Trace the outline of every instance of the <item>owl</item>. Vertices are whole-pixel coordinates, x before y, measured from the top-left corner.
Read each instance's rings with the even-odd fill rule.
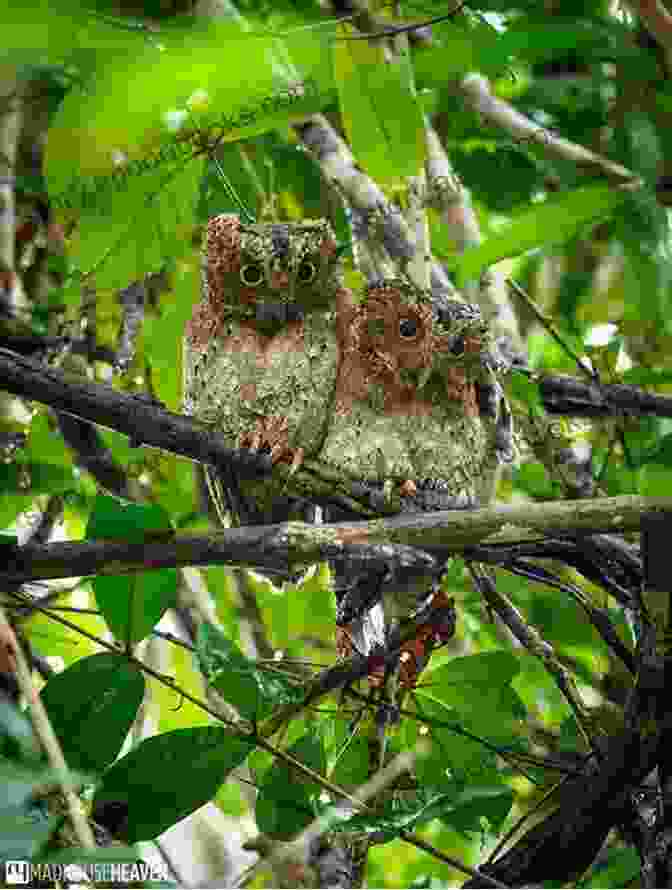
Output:
[[[498,379],[501,366],[487,324],[477,306],[453,301],[436,308],[429,294],[405,279],[390,279],[368,286],[359,302],[352,302],[337,318],[339,363],[331,425],[318,457],[321,462],[356,479],[380,497],[394,488],[405,511],[415,512],[473,507],[489,498],[498,465],[505,457],[510,417]],[[337,623],[352,635],[355,619],[371,625],[370,611],[375,603],[383,602],[384,620],[377,619],[379,628],[412,613],[437,587],[437,573],[397,575],[359,576],[345,562],[336,565]],[[369,628],[368,636],[382,644],[384,635]]]
[[[484,479],[500,460],[501,392],[496,378],[497,364],[488,326],[477,306],[452,301],[437,310],[429,295],[405,279],[390,279],[367,287],[360,302],[353,302],[336,318],[340,357],[332,420],[319,460],[375,487],[391,483],[408,502],[408,507],[443,509],[476,505],[484,489]],[[444,493],[430,496],[429,491]]]
[[[305,457],[319,453],[328,428],[334,401],[337,367],[336,315],[352,305],[351,295],[342,285],[342,266],[334,233],[326,220],[291,223],[244,224],[234,215],[220,215],[209,220],[205,234],[202,267],[202,296],[186,326],[184,340],[184,413],[221,432],[233,447],[253,449],[271,454],[272,462],[285,461],[297,468]],[[278,521],[277,508],[285,510],[289,499],[283,498],[279,483],[270,478],[240,484],[240,491],[255,522]],[[217,472],[209,468],[205,473],[221,520],[229,507],[225,496],[228,490]]]

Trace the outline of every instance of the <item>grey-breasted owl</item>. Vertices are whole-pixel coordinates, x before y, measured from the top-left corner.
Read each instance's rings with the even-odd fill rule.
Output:
[[[334,233],[326,220],[245,225],[234,215],[220,215],[209,220],[204,240],[202,272],[202,299],[195,307],[184,336],[184,413],[221,432],[233,446],[269,451],[274,463],[280,459],[298,465],[305,456],[315,456],[322,446],[333,408],[337,368],[336,314],[339,304],[350,305],[350,294],[342,285],[342,266]],[[285,511],[288,499],[282,497],[279,484],[270,478],[242,483],[242,493],[256,521],[275,521],[278,507]],[[229,509],[224,496],[227,489],[218,473],[208,467],[205,474],[221,519]]]

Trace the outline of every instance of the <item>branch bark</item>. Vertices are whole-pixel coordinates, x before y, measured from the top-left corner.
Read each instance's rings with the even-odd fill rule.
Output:
[[[642,513],[672,509],[672,497],[622,497],[501,506],[465,511],[452,510],[384,518],[371,521],[315,526],[300,522],[227,529],[209,537],[160,535],[138,542],[103,540],[58,543],[5,550],[5,570],[0,577],[5,585],[93,574],[122,574],[151,569],[189,565],[223,564],[249,566],[285,573],[315,562],[342,558],[371,565],[383,562],[394,570],[432,571],[437,565],[433,553],[445,558],[449,553],[459,553],[482,542],[507,544],[565,534],[588,534],[618,530],[639,531]]]
[[[591,172],[604,176],[616,184],[638,187],[641,183],[632,171],[601,156],[584,147],[556,135],[523,115],[506,102],[494,96],[486,78],[480,75],[470,74],[460,82],[460,94],[471,107],[491,123],[506,130],[518,141],[534,143],[543,147],[548,154],[571,162]]]
[[[118,431],[128,435],[136,446],[144,444],[188,457],[199,462],[214,464],[232,464],[241,477],[261,475],[271,469],[270,457],[227,448],[221,436],[206,431],[185,417],[172,413],[141,397],[123,394],[104,384],[94,384],[4,349],[0,349],[0,387],[16,395],[44,403],[55,409]]]

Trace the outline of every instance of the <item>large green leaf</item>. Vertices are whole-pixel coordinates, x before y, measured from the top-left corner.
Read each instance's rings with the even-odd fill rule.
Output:
[[[489,739],[508,739],[515,735],[518,721],[524,710],[519,700],[509,685],[519,670],[517,659],[509,653],[501,651],[477,654],[454,659],[429,673],[430,682],[428,686],[418,688],[417,695],[424,709],[429,702],[434,702],[436,707],[448,709],[442,720],[451,720],[450,713],[456,714],[472,732]]]
[[[480,276],[483,269],[506,258],[518,256],[525,252],[541,245],[560,244],[570,239],[586,225],[593,224],[612,213],[627,199],[627,195],[608,186],[593,185],[578,188],[559,197],[551,199],[513,216],[509,224],[498,234],[490,236],[479,246],[467,249],[461,256],[448,257],[458,278],[459,286]]]
[[[101,785],[94,798],[94,809],[111,803],[128,808],[127,821],[123,831],[126,840],[132,843],[142,840],[150,840],[212,799],[230,772],[242,763],[253,748],[253,744],[233,735],[222,727],[212,726],[178,730],[155,736],[142,742],[130,753],[118,761],[104,774]]]
[[[79,216],[79,226],[72,244],[72,258],[73,270],[83,276],[94,274],[97,287],[111,289],[123,287],[147,274],[158,271],[166,263],[172,263],[191,249],[191,239],[198,197],[198,189],[203,167],[203,158],[196,158],[163,164],[146,172],[129,175],[119,190],[113,191],[115,180],[110,176],[106,177],[107,183],[92,198],[93,206],[84,208]],[[90,180],[93,188],[97,180]]]
[[[430,46],[414,51],[414,69],[419,85],[445,88],[447,80],[475,71],[503,73],[508,59],[508,52],[498,50],[500,36],[494,29],[481,22],[472,22],[469,27],[464,27],[462,23],[445,22],[436,29],[437,38]]]
[[[480,817],[485,816],[494,824],[499,824],[509,811],[512,801],[512,794],[509,788],[503,785],[488,787],[480,786],[474,789],[459,789],[455,786],[451,791],[439,792],[429,788],[419,787],[415,798],[398,800],[387,803],[375,813],[358,812],[345,819],[335,820],[331,827],[338,831],[375,833],[380,842],[390,840],[403,830],[409,831],[436,818],[461,830],[473,830],[478,828]]]
[[[203,27],[161,34],[161,41],[139,50],[109,58],[94,80],[71,92],[62,104],[50,128],[45,160],[50,196],[55,206],[104,208],[115,193],[128,190],[130,180],[166,165],[195,157],[209,140],[234,140],[262,132],[293,116],[317,111],[329,95],[332,85],[325,47],[326,29],[293,31],[280,38],[266,32],[247,32],[231,21],[214,21]],[[222,59],[226,59],[226,77],[222,73]]]
[[[141,671],[121,655],[114,653],[101,653],[80,660],[63,672],[52,677],[41,692],[41,697],[69,765],[85,771],[100,771],[109,765],[117,756],[133,723],[143,698],[145,685]]]
[[[312,822],[314,818],[314,811],[310,801],[310,790],[319,787],[282,760],[276,760],[263,776],[255,807],[255,817],[260,831],[275,839],[286,840],[292,837]],[[325,756],[321,738],[311,734],[300,738],[291,747],[288,753],[296,759],[320,774],[325,774]]]
[[[203,672],[209,682],[225,700],[234,706],[243,717],[252,720],[260,720],[268,716],[275,708],[302,699],[302,688],[292,683],[283,674],[264,670],[244,656],[235,644],[212,625],[201,623],[197,641],[197,655]]]
[[[349,141],[357,160],[373,178],[384,182],[397,181],[403,177],[419,175],[425,157],[424,128],[423,115],[415,93],[407,60],[403,52],[393,59],[386,58],[384,45],[358,40],[341,39],[333,44],[335,79],[340,98],[342,118]],[[353,35],[343,26],[343,39]]]
[[[95,4],[73,0],[28,0],[19,4],[8,3],[3,6],[3,55],[16,64],[25,63],[27,54],[34,65],[58,64],[71,59],[76,50],[112,52],[140,51],[152,38],[151,31],[142,27],[140,23],[98,14],[93,8]]]
[[[200,278],[194,263],[188,264],[179,264],[173,275],[174,286],[171,292],[163,295],[160,310],[160,316],[152,315],[145,316],[144,333],[145,352],[150,359],[157,387],[157,395],[170,410],[179,412],[182,400],[182,368],[180,347],[185,324],[191,315],[193,301],[200,298]]]
[[[148,635],[160,619],[165,611],[176,603],[177,573],[175,569],[161,569],[127,575],[101,575],[94,578],[92,584],[97,602],[111,630],[118,639],[129,644],[137,643]],[[106,538],[111,539],[120,538],[130,541],[142,541],[148,533],[162,533],[167,536],[172,534],[172,527],[168,515],[157,505],[122,504],[109,496],[98,496],[87,527],[87,537],[91,539]]]
[[[619,23],[585,19],[571,19],[554,16],[552,26],[546,21],[531,21],[527,16],[512,22],[493,44],[490,60],[490,64],[503,63],[510,57],[525,60],[529,63],[538,63],[571,54],[583,54],[593,62],[622,60],[636,66],[638,76],[656,76],[655,64],[649,53],[634,45],[630,30]]]

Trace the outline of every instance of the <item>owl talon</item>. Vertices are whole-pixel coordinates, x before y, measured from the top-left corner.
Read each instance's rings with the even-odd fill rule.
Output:
[[[281,461],[290,463],[290,476],[294,474],[303,462],[305,453],[303,448],[290,448],[287,439],[287,426],[285,418],[267,417],[259,420],[254,430],[243,434],[240,439],[240,447],[256,451],[266,451],[270,455],[272,466]]]

